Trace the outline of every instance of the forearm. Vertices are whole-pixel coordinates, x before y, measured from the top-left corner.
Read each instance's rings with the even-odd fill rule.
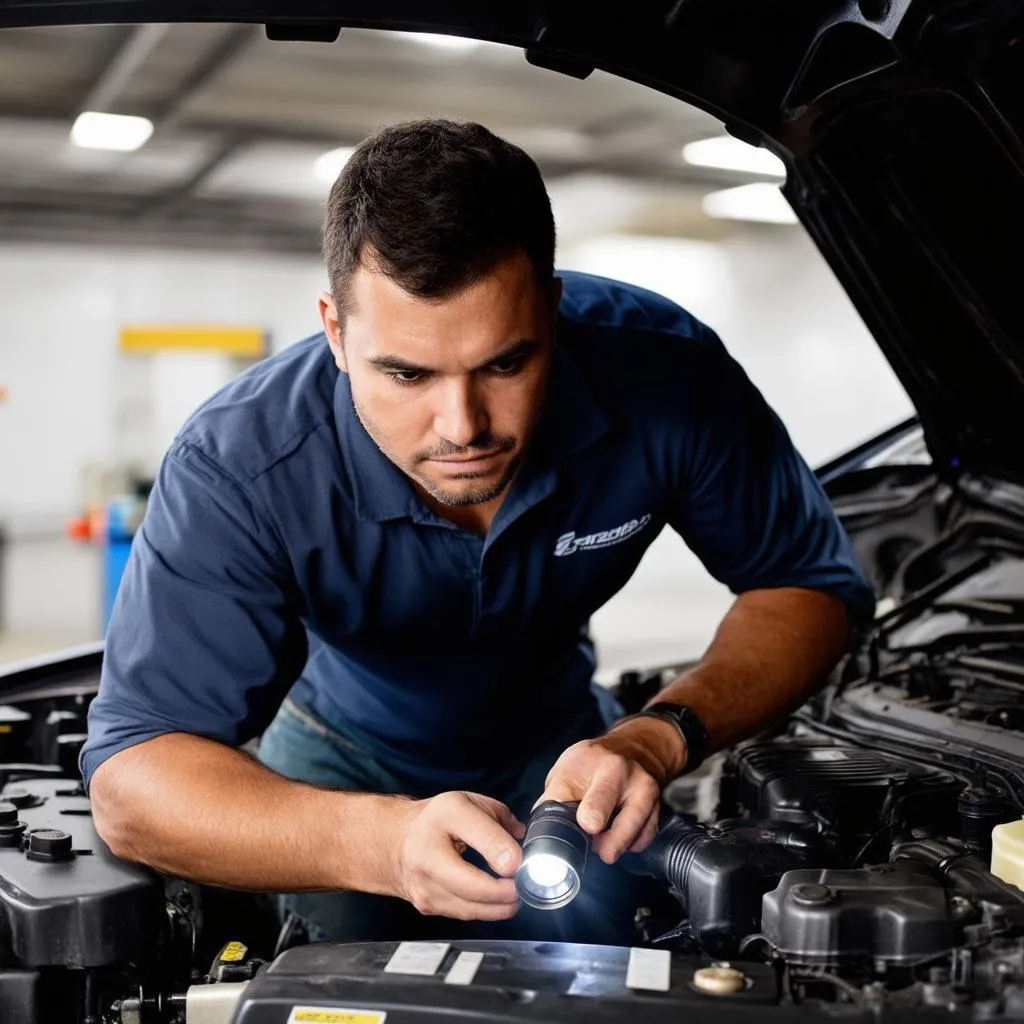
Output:
[[[169,874],[233,888],[273,891],[341,889],[386,893],[394,873],[397,822],[409,801],[403,798],[326,790],[282,778],[242,752],[204,738],[173,732],[119,752],[98,768],[89,787],[98,832],[118,856],[145,864]]]
[[[822,592],[795,588],[750,591],[738,597],[723,620],[709,648],[698,664],[658,694],[655,699],[691,707],[709,732],[710,750],[717,750],[747,738],[801,705],[840,657],[847,643],[849,624],[843,601]],[[673,726],[651,719],[637,719],[622,728],[635,731],[637,745],[644,745],[657,767],[657,775],[666,781],[685,768],[685,751]]]
[[[745,739],[803,704],[815,686],[833,667],[846,646],[849,627],[845,605],[837,598],[818,591],[789,588],[753,591],[740,596],[724,618],[706,654],[697,665],[663,691],[658,699],[691,706],[709,732],[712,751]]]

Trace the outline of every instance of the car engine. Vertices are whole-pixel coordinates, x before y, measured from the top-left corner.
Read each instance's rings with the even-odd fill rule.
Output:
[[[0,1019],[6,1024],[229,1024],[374,1024],[434,1020],[670,1020],[714,1009],[788,1017],[812,1011],[875,1019],[923,1013],[961,1020],[1024,1017],[1024,890],[1011,883],[1024,877],[1024,833],[1013,843],[1024,800],[1024,494],[965,480],[955,492],[922,466],[864,468],[838,477],[829,489],[883,601],[834,674],[809,703],[777,727],[710,760],[700,774],[669,787],[660,833],[645,854],[631,855],[628,870],[649,876],[658,897],[637,908],[633,931],[618,945],[454,940],[449,943],[310,943],[294,928],[279,930],[267,896],[217,890],[166,877],[116,859],[97,835],[75,770],[88,704],[97,686],[100,651],[0,676]],[[622,703],[638,707],[672,677],[676,667],[623,676],[618,689]],[[633,968],[638,952],[663,958],[664,977],[654,986]]]

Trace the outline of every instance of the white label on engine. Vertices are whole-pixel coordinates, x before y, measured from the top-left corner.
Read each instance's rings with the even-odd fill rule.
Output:
[[[484,953],[464,951],[459,954],[454,964],[448,972],[445,978],[445,984],[470,985],[473,981],[478,970],[484,958]]]
[[[668,992],[670,988],[671,964],[671,955],[669,950],[653,950],[634,947],[630,949],[629,959],[625,983],[627,988],[642,990]]]
[[[847,754],[842,751],[833,749],[817,749],[809,751],[808,755],[809,759],[816,761],[840,761],[849,759]]]
[[[402,942],[384,969],[385,973],[428,976],[434,975],[448,952],[451,944],[438,942]]]

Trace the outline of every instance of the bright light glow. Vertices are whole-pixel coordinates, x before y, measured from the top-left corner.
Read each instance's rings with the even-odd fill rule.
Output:
[[[71,141],[77,146],[84,148],[123,151],[127,152],[139,149],[150,137],[153,131],[153,124],[149,119],[142,117],[112,114],[92,111],[87,111],[77,117],[71,129]]]
[[[355,150],[353,147],[339,147],[323,154],[314,161],[314,174],[319,180],[332,185]]]
[[[560,886],[567,878],[569,871],[567,863],[559,857],[549,854],[537,854],[527,859],[527,872],[532,882],[539,886],[548,887]]]
[[[771,183],[755,183],[708,194],[702,200],[702,209],[708,216],[716,218],[780,224],[797,224],[796,215],[779,189]]]
[[[755,147],[730,136],[718,136],[689,143],[683,147],[682,154],[684,160],[691,165],[729,170],[766,176],[784,180],[786,176],[785,166],[780,159],[766,149]]]
[[[458,36],[446,35],[422,32],[410,32],[400,31],[393,34],[410,39],[423,44],[449,50],[470,50],[482,44],[483,40]]]

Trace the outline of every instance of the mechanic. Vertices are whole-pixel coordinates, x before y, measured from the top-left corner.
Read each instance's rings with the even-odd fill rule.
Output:
[[[539,799],[579,800],[578,821],[595,838],[585,891],[617,890],[605,866],[649,843],[657,827],[660,790],[706,753],[751,735],[802,703],[843,652],[853,620],[871,610],[873,597],[829,502],[773,412],[709,328],[659,295],[606,279],[554,270],[555,232],[549,200],[537,166],[523,151],[475,124],[433,119],[386,127],[359,145],[330,192],[323,231],[330,290],[318,296],[323,331],[250,369],[208,401],[184,426],[166,455],[117,598],[81,765],[99,832],[116,854],[178,876],[230,887],[280,893],[317,938],[367,939],[453,933],[454,921],[499,922],[515,917],[522,820]],[[668,709],[618,722],[595,686],[587,621],[629,578],[666,523],[679,532],[711,573],[738,595],[701,661],[657,697]],[[258,759],[238,748],[262,733]]]

